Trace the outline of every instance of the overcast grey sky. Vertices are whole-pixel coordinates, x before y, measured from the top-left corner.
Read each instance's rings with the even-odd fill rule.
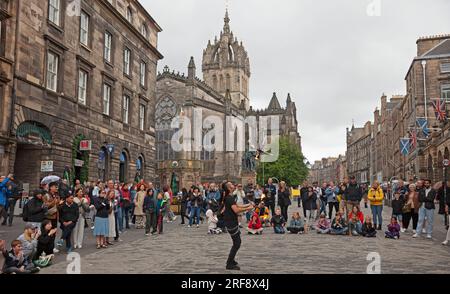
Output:
[[[350,127],[354,118],[355,126],[361,126],[368,120],[373,120],[373,112],[383,92],[389,95],[405,93],[404,77],[413,58],[416,54],[416,39],[421,36],[450,33],[450,0],[247,0],[229,0],[230,26],[238,40],[242,40],[250,58],[252,75],[250,83],[251,104],[256,108],[266,108],[275,91],[283,106],[289,92],[298,107],[298,118],[304,154],[311,161],[346,152],[346,127]],[[177,71],[186,72],[190,55],[195,57],[197,68],[197,75],[201,77],[201,57],[208,40],[219,34],[223,24],[226,0],[140,0],[163,29],[159,39],[159,49],[165,57],[159,64],[159,70],[166,64]],[[369,16],[367,12],[368,5],[380,1],[380,16]]]

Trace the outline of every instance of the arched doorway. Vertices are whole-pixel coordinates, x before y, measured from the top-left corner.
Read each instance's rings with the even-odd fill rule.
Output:
[[[87,182],[89,177],[89,151],[80,151],[80,145],[81,141],[86,140],[84,135],[80,134],[74,138],[72,149],[72,171],[70,181],[74,184],[75,180],[79,179],[81,183]]]
[[[126,151],[125,150],[121,152],[119,158],[120,163],[119,164],[119,180],[121,183],[125,183],[127,181],[128,167],[128,156]]]
[[[145,164],[143,155],[141,154],[136,161],[136,169],[135,182],[139,182],[140,180],[144,178],[144,166]]]
[[[52,137],[50,129],[41,123],[34,121],[25,121],[18,126],[16,130],[17,146],[14,166],[15,176],[18,182],[22,184],[28,184],[30,192],[38,187],[40,182],[40,178],[54,172],[50,151],[52,143]]]

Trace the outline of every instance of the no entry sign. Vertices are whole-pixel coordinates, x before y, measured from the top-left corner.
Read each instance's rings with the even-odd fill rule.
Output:
[[[444,159],[443,162],[443,166],[446,167],[450,166],[450,160],[448,159]]]

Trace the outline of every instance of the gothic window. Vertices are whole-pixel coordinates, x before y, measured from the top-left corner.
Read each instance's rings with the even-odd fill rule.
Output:
[[[220,61],[220,53],[221,51],[219,46],[213,55],[213,63],[219,63]]]
[[[234,59],[234,51],[231,45],[229,45],[228,54],[229,52],[229,61],[233,61]]]
[[[205,149],[205,146],[203,146],[200,156],[200,159],[203,160],[215,160],[215,150],[207,151],[211,149],[208,146],[208,150]],[[203,133],[202,138],[205,138],[206,134],[212,130],[210,129],[203,129]],[[213,145],[215,144],[215,137],[214,137],[210,140]]]
[[[171,160],[175,159],[175,153],[171,146],[171,140],[173,135],[177,130],[171,128],[171,123],[177,112],[177,105],[170,97],[166,97],[161,99],[156,106],[156,131],[157,159],[158,161]]]
[[[224,79],[223,75],[220,75],[219,86],[219,91],[222,92],[223,92],[225,87],[224,84]]]
[[[226,90],[230,90],[231,92],[231,78],[229,74],[227,74],[226,77]]]
[[[215,75],[214,74],[212,78],[213,82],[212,81],[213,85],[213,87],[216,91],[217,89],[217,84],[218,80],[217,82],[217,76]]]

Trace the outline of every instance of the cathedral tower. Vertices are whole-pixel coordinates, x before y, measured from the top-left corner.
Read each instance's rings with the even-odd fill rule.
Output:
[[[226,11],[223,30],[220,34],[220,39],[218,40],[216,35],[213,45],[209,40],[207,47],[203,52],[203,64],[202,62],[203,77],[206,83],[218,92],[225,96],[227,90],[229,90],[233,104],[238,107],[243,103],[248,111],[250,105],[249,96],[250,65],[248,55],[241,42],[236,39],[230,29],[230,19],[228,15],[228,11]]]

